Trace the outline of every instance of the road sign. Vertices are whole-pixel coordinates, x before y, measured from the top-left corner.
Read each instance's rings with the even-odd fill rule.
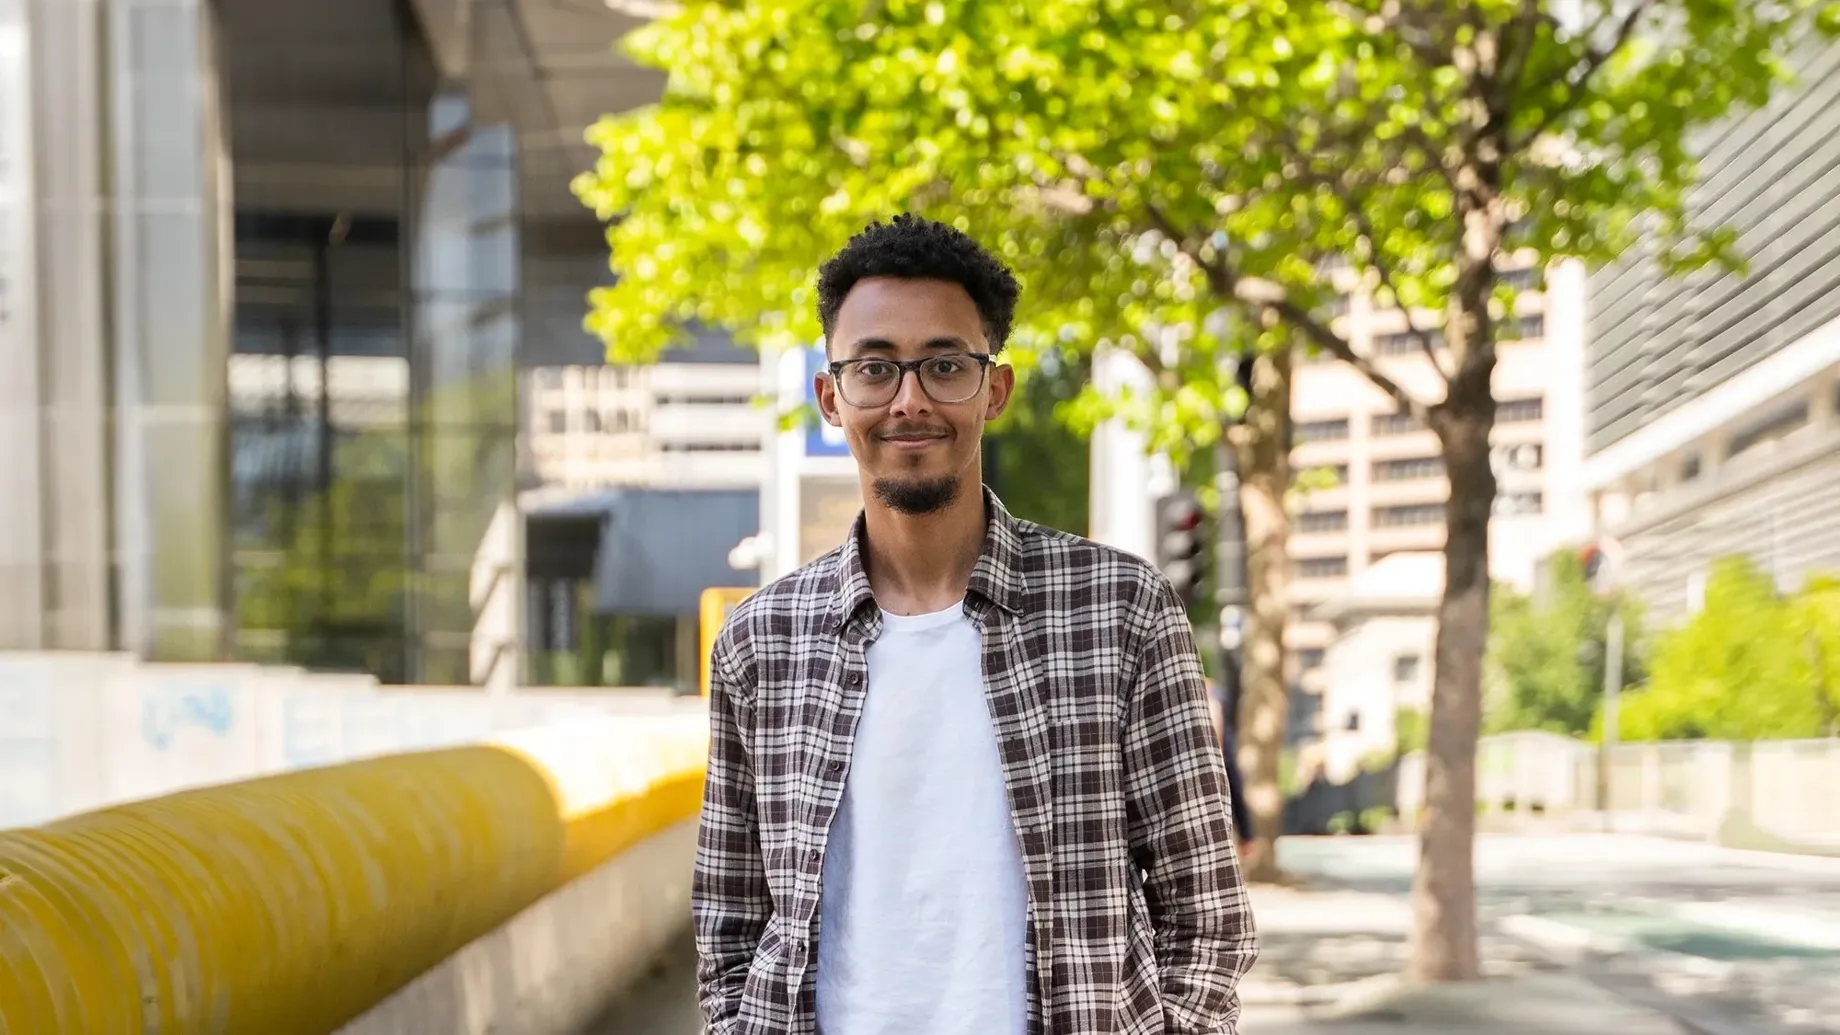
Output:
[[[843,430],[828,423],[817,409],[816,377],[828,367],[828,359],[822,345],[807,350],[805,401],[811,411],[805,437],[805,455],[809,457],[840,457],[849,455],[849,448]]]

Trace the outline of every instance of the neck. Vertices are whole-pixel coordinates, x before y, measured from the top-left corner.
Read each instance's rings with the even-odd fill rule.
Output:
[[[963,484],[957,497],[946,507],[925,515],[904,514],[885,505],[865,486],[865,558],[871,589],[879,606],[895,614],[919,614],[942,610],[962,601],[985,541],[987,516],[980,480]]]

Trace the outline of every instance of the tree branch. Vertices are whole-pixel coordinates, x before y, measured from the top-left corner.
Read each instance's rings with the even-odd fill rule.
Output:
[[[1505,107],[1508,91],[1521,85],[1537,33],[1538,25],[1542,17],[1541,0],[1521,0],[1521,7],[1509,25],[1510,32],[1502,34],[1504,39],[1512,42],[1512,48],[1504,55],[1502,66],[1498,71],[1496,79],[1496,94]]]
[[[1658,0],[1637,0],[1618,25],[1610,45],[1602,48],[1591,47],[1566,76],[1566,98],[1546,113],[1539,124],[1521,139],[1515,142],[1511,150],[1518,151],[1536,141],[1560,119],[1576,109],[1591,81],[1609,60],[1628,43],[1642,17],[1657,5]],[[1601,22],[1589,30],[1588,37],[1595,37],[1603,26]]]
[[[1359,370],[1372,383],[1417,419],[1429,425],[1429,408],[1379,368],[1370,358],[1356,353],[1348,342],[1290,299],[1280,286],[1270,285],[1276,290],[1261,292],[1254,281],[1233,268],[1221,254],[1211,261],[1204,257],[1181,228],[1156,203],[1146,203],[1146,210],[1155,229],[1177,245],[1206,274],[1211,289],[1219,296],[1230,299],[1268,318],[1286,323],[1318,347]]]
[[[1280,130],[1286,135],[1299,167],[1309,181],[1329,189],[1341,203],[1355,223],[1358,233],[1368,240],[1368,264],[1377,274],[1383,287],[1392,295],[1394,304],[1406,321],[1408,333],[1415,339],[1434,370],[1448,383],[1450,375],[1437,355],[1436,347],[1427,330],[1418,326],[1397,285],[1389,265],[1382,256],[1381,239],[1366,211],[1366,207],[1343,176],[1319,172],[1315,169],[1300,142],[1287,126]]]
[[[1454,56],[1446,49],[1438,49],[1438,40],[1451,38],[1451,34],[1438,32],[1437,27],[1414,23],[1412,16],[1415,12],[1410,9],[1406,0],[1391,0],[1378,10],[1364,9],[1357,5],[1344,2],[1334,2],[1331,6],[1340,15],[1359,26],[1377,20],[1387,32],[1404,45],[1424,64],[1433,68],[1449,66],[1454,63]]]

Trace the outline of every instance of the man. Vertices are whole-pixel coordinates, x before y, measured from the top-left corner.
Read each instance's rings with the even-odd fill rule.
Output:
[[[843,546],[747,598],[720,633],[712,658],[711,749],[693,893],[701,1005],[711,1035],[1060,1035],[1233,1033],[1238,1015],[1237,983],[1256,955],[1254,932],[1233,843],[1224,771],[1209,723],[1200,663],[1183,608],[1168,582],[1139,558],[1012,518],[980,482],[981,432],[1009,403],[1014,372],[992,361],[1008,337],[1019,289],[1009,271],[958,230],[903,216],[860,233],[820,271],[817,303],[831,362],[815,386],[824,419],[843,430],[860,470],[866,506]]]

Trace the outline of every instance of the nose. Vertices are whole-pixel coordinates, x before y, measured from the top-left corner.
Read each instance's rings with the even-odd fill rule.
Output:
[[[909,370],[902,372],[902,377],[894,397],[889,404],[890,414],[900,416],[930,413],[933,403],[921,384],[918,371]]]

